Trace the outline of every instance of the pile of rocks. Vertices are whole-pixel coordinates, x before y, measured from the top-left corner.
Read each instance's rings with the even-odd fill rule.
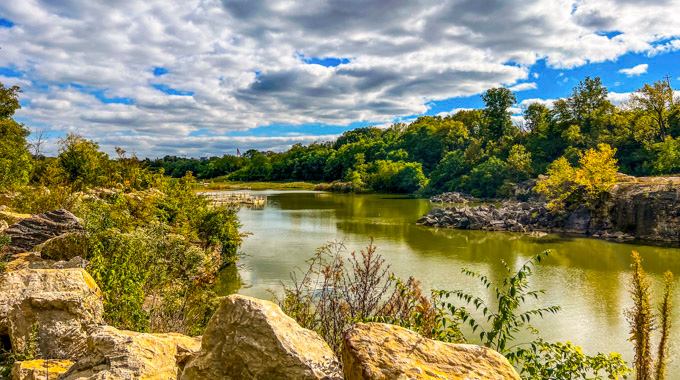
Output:
[[[0,276],[0,341],[5,349],[18,353],[30,346],[34,347],[35,359],[13,363],[12,378],[16,380],[59,379],[63,380],[174,379],[183,380],[206,379],[304,379],[349,380],[407,378],[455,378],[520,379],[506,359],[496,352],[482,347],[435,342],[405,329],[381,324],[359,324],[347,333],[343,352],[344,368],[324,340],[315,332],[303,328],[271,302],[238,295],[223,298],[219,308],[212,317],[202,337],[190,337],[179,334],[152,334],[121,330],[105,324],[101,291],[91,276],[83,269],[87,263],[81,256],[85,241],[78,238],[82,228],[78,219],[64,209],[19,220],[7,229],[12,237],[12,258]]]
[[[430,202],[435,203],[463,204],[470,202],[480,202],[481,200],[470,195],[458,192],[446,192],[441,194],[434,196],[430,198]]]

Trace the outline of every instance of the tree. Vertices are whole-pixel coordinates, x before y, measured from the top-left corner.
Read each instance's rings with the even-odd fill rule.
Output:
[[[579,122],[584,122],[591,117],[593,112],[608,103],[607,96],[609,91],[602,84],[600,77],[592,79],[588,76],[573,89],[572,97],[565,99],[571,113],[572,118]]]
[[[503,136],[512,135],[514,129],[511,118],[511,114],[507,109],[515,104],[517,100],[514,94],[507,88],[500,87],[487,90],[482,96],[485,105],[484,114],[489,138],[494,141],[499,139]]]
[[[32,162],[30,154],[27,148],[26,138],[29,134],[28,130],[23,124],[16,122],[13,118],[15,111],[21,108],[19,104],[18,95],[21,91],[19,87],[15,86],[7,88],[0,82],[0,190],[9,189],[28,183],[32,167]]]
[[[65,138],[59,140],[59,154],[57,164],[62,171],[67,182],[72,185],[74,189],[81,190],[87,187],[104,185],[106,182],[108,163],[108,155],[99,150],[99,144],[93,141],[85,139],[79,135],[71,133]]]
[[[615,182],[618,169],[617,161],[614,157],[616,150],[605,144],[600,144],[597,149],[589,149],[584,153],[579,152],[579,167],[574,168],[564,156],[553,162],[548,169],[548,177],[537,182],[535,191],[545,197],[548,201],[548,208],[555,212],[561,212],[568,202],[570,206],[581,204],[594,208],[604,192],[608,191]]]
[[[653,148],[656,154],[656,158],[652,164],[652,169],[655,174],[669,174],[680,173],[680,137],[675,139],[669,136],[667,136],[664,141],[653,145]]]
[[[654,121],[661,139],[665,139],[669,123],[668,118],[671,111],[675,104],[674,91],[670,84],[670,77],[664,79],[651,84],[646,84],[631,95],[630,102],[635,109],[646,112]]]
[[[520,181],[528,179],[532,173],[532,164],[531,153],[526,151],[524,146],[518,144],[512,146],[507,160],[507,166],[513,179]]]

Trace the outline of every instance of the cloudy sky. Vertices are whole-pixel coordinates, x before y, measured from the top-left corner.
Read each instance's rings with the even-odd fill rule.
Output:
[[[149,158],[175,153],[190,156],[220,155],[250,148],[281,150],[297,142],[325,141],[352,127],[383,124],[481,106],[479,94],[488,88],[503,85],[516,91],[519,102],[546,101],[568,95],[572,87],[587,75],[601,76],[614,101],[620,101],[642,84],[672,74],[674,87],[680,88],[680,0],[513,0],[307,0],[191,0],[169,1],[22,0],[0,2],[0,83],[23,87],[22,106],[16,117],[32,129],[47,129],[53,141],[71,131],[96,140],[110,153],[115,145]]]

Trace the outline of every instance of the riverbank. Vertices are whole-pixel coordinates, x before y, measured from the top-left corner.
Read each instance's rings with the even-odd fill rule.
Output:
[[[499,206],[485,204],[472,207],[461,205],[467,203],[469,197],[452,193],[442,194],[431,198],[431,202],[440,203],[444,200],[456,200],[457,205],[434,209],[419,219],[416,224],[442,228],[520,232],[573,233],[608,239],[631,240],[635,239],[674,243],[680,242],[680,177],[646,177],[640,178],[624,176],[621,180],[605,193],[601,203],[592,209],[582,206],[576,206],[563,213],[552,213],[544,202],[506,202]]]
[[[214,191],[225,190],[314,190],[320,183],[304,182],[246,182],[222,180],[218,178],[207,182],[202,182],[200,187],[196,190],[203,191],[210,190]]]

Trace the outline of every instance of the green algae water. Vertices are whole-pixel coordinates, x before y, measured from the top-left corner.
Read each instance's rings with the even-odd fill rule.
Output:
[[[373,237],[379,252],[391,266],[391,270],[402,279],[411,276],[421,281],[422,289],[463,289],[490,299],[491,294],[475,280],[461,274],[461,268],[468,268],[482,273],[498,284],[507,274],[501,260],[516,269],[534,255],[548,249],[556,251],[549,259],[541,262],[530,279],[532,289],[545,289],[545,294],[530,307],[557,305],[563,309],[557,314],[530,321],[547,341],[569,341],[582,347],[587,354],[618,352],[630,363],[632,352],[624,310],[632,305],[629,295],[630,252],[637,249],[643,259],[643,265],[653,282],[653,303],[659,299],[663,272],[670,269],[676,277],[672,340],[669,368],[669,379],[680,378],[680,248],[640,243],[619,243],[583,237],[550,235],[539,238],[516,233],[438,229],[416,225],[415,221],[433,207],[428,200],[381,194],[356,195],[301,191],[253,191],[253,195],[267,195],[269,204],[262,210],[242,208],[239,215],[244,230],[253,234],[244,240],[238,273],[230,267],[221,274],[217,290],[223,294],[234,292],[265,299],[272,299],[271,291],[280,292],[281,282],[289,283],[289,273],[295,268],[305,268],[305,260],[312,256],[316,248],[329,241],[342,240],[350,251],[363,249]]]

